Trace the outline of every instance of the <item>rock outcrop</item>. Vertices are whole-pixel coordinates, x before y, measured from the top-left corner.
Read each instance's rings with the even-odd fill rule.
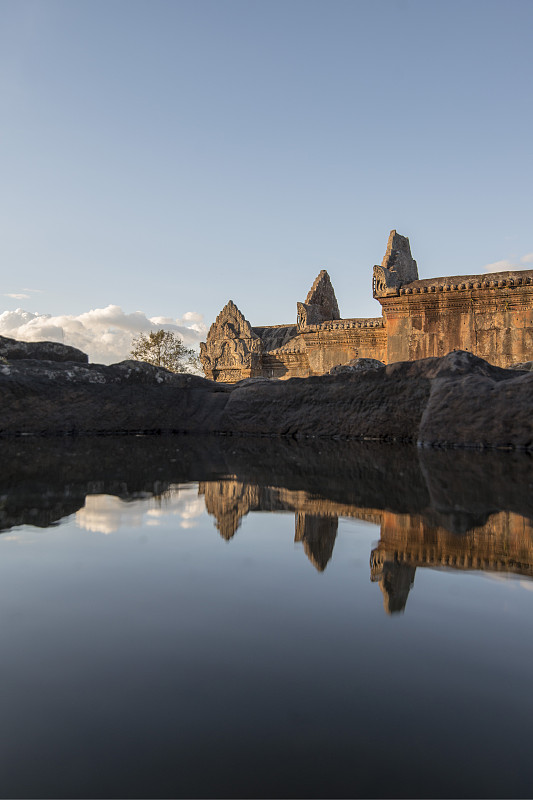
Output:
[[[0,360],[4,361],[23,360],[31,359],[36,360],[42,360],[60,362],[67,362],[88,363],[88,355],[76,348],[58,343],[45,341],[39,342],[25,342],[6,337],[0,336]]]
[[[510,369],[516,370],[527,371],[533,371],[533,361],[529,361],[525,362],[521,362],[510,365]]]
[[[256,436],[326,437],[409,442],[440,446],[533,448],[533,372],[498,368],[467,352],[457,351],[442,357],[390,364],[379,368],[286,381],[250,380],[228,385],[185,374],[176,374],[141,362],[127,361],[109,366],[72,362],[17,360],[0,365],[0,400],[3,411],[0,421],[0,434],[98,434],[152,432],[210,433]]]
[[[337,365],[330,370],[328,374],[332,375],[336,375],[344,373],[359,373],[370,370],[379,370],[385,367],[384,363],[376,359],[368,358],[355,358],[345,364],[341,364]]]

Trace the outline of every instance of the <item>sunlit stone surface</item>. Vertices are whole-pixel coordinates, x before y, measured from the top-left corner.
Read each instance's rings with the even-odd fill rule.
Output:
[[[374,318],[342,318],[329,274],[323,269],[314,281],[304,303],[298,301],[296,325],[252,326],[232,301],[228,302],[211,326],[205,343],[201,343],[201,360],[206,377],[220,382],[234,382],[250,377],[262,377],[282,379],[323,374],[356,358],[375,359],[385,363],[443,356],[454,350],[465,350],[502,367],[530,361],[533,344],[533,270],[515,270],[496,273],[419,279],[417,263],[412,257],[409,238],[391,230],[382,264],[373,267],[372,295],[382,305],[382,316]]]

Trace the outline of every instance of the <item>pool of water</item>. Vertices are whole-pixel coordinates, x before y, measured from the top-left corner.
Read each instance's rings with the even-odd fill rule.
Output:
[[[533,777],[530,752],[533,706],[530,675],[533,652],[533,462],[526,454],[442,453],[381,446],[184,437],[3,441],[0,471],[0,791],[2,797],[309,797],[530,796]]]

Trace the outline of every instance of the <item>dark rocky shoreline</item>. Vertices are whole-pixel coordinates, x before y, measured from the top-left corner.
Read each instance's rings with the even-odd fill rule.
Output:
[[[457,350],[443,357],[396,363],[377,368],[339,371],[335,374],[286,380],[249,379],[233,385],[217,383],[193,375],[177,374],[141,362],[127,361],[109,366],[86,363],[86,356],[80,351],[51,343],[26,344],[0,338],[0,399],[2,407],[1,436],[36,435],[98,435],[152,433],[175,433],[308,438],[329,438],[405,442],[434,447],[533,449],[533,372],[522,369],[501,369],[467,352]]]

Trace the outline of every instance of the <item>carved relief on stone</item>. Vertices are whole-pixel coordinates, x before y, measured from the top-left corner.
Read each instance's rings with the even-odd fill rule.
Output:
[[[374,266],[373,273],[373,294],[374,298],[389,294],[395,294],[401,285],[401,281],[397,273],[389,271],[388,269],[382,266]]]
[[[210,329],[205,343],[200,343],[200,358],[206,377],[217,380],[237,380],[241,378],[240,371],[254,370],[260,366],[262,349],[261,340],[253,331],[249,323],[231,299],[217,317]]]
[[[327,320],[336,320],[340,319],[340,313],[334,290],[329,276],[326,270],[321,270],[314,282],[306,298],[305,303],[297,303],[297,322],[298,330],[302,330],[309,325],[314,324],[318,324]]]
[[[297,305],[297,326],[299,331],[310,325],[319,324],[326,319],[321,311],[320,307],[315,305],[298,302]]]
[[[419,279],[416,261],[412,258],[408,237],[403,236],[392,230],[389,236],[386,252],[381,265],[374,267],[373,282],[373,297],[378,297],[397,289],[404,284],[412,282]]]

